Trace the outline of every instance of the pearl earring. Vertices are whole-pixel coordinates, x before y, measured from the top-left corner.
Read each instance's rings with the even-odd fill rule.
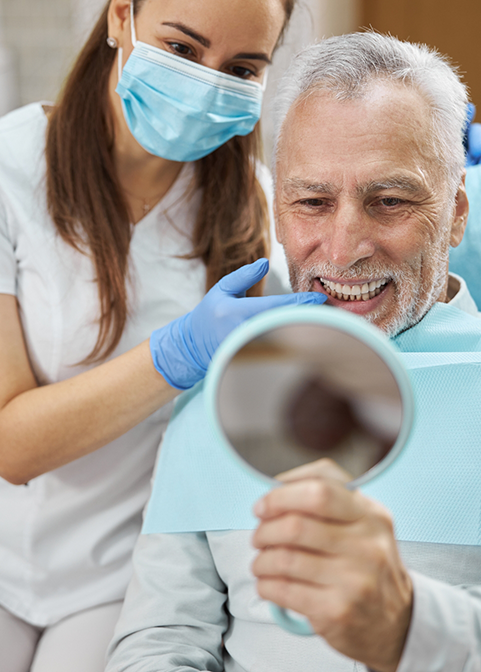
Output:
[[[109,47],[113,49],[117,49],[118,47],[118,43],[115,37],[108,37],[106,41]]]

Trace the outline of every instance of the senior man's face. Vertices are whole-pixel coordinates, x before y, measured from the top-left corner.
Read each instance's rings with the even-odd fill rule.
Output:
[[[328,295],[328,304],[346,309],[365,317],[391,336],[418,322],[436,301],[446,301],[449,244],[456,246],[462,240],[468,208],[464,185],[460,184],[454,203],[432,145],[428,106],[416,91],[395,84],[377,83],[363,99],[337,102],[329,92],[314,92],[291,109],[284,123],[278,154],[276,192],[277,234],[286,252],[293,291],[319,291]]]

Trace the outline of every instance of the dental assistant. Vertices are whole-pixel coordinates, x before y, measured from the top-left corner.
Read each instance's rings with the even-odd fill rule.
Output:
[[[235,325],[261,310],[286,303],[319,302],[318,295],[260,297],[260,283],[267,272],[268,234],[267,198],[261,183],[267,180],[258,164],[260,111],[264,71],[293,10],[293,0],[110,0],[78,58],[57,105],[32,104],[0,119],[0,512],[0,668],[11,672],[100,671],[130,574],[130,556],[140,525],[156,453],[175,395],[201,379],[218,344]]]

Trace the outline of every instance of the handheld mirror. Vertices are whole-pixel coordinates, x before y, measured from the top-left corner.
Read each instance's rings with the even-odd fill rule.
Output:
[[[393,462],[407,440],[413,420],[413,398],[410,382],[402,361],[386,337],[364,320],[340,309],[313,306],[281,308],[263,313],[240,326],[221,345],[210,367],[205,387],[207,410],[220,440],[244,468],[276,486],[275,476],[289,470],[327,457],[338,463],[353,479],[345,486],[353,489],[371,480]],[[294,618],[286,611],[272,604],[274,618],[282,626],[299,634],[312,634],[306,619]]]

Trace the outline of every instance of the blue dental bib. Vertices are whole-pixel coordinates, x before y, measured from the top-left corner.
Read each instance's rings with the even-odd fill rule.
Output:
[[[421,322],[393,340],[408,370],[413,385],[416,411],[413,429],[405,447],[394,463],[372,481],[361,488],[364,494],[380,501],[391,510],[398,540],[473,545],[481,543],[480,531],[481,517],[481,321],[449,305],[436,304]],[[176,533],[215,530],[255,529],[258,520],[251,513],[254,502],[272,487],[265,479],[243,469],[219,441],[205,414],[203,387],[202,382],[180,397],[165,436],[142,533]]]

